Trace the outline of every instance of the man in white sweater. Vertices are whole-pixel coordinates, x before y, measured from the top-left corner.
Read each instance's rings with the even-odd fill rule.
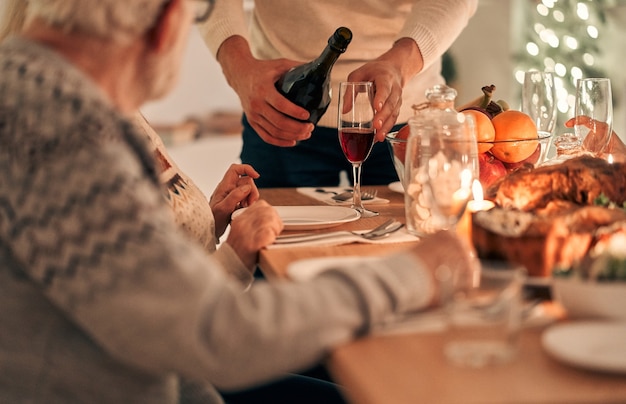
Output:
[[[181,0],[29,0],[30,22],[21,34],[0,44],[0,325],[0,402],[63,403],[176,403],[181,377],[204,386],[205,402],[222,402],[214,387],[234,390],[266,382],[318,363],[334,347],[363,335],[391,316],[424,310],[437,303],[438,289],[433,273],[442,266],[461,271],[469,271],[469,255],[457,238],[445,232],[423,241],[410,253],[363,261],[353,267],[333,268],[309,282],[288,284],[257,283],[247,292],[177,226],[165,199],[151,145],[132,121],[133,114],[144,101],[166,94],[178,75],[179,63],[194,16],[204,15],[212,2]],[[262,200],[248,207],[258,215],[275,216],[275,210]],[[273,238],[283,229],[279,220],[264,228],[263,236]]]
[[[351,167],[340,150],[337,131],[337,92],[340,81],[373,81],[375,85],[374,106],[376,110],[375,125],[378,140],[363,167],[363,184],[387,184],[397,179],[384,138],[396,123],[405,123],[413,113],[411,106],[425,101],[425,91],[434,85],[445,83],[441,73],[441,58],[461,32],[476,11],[478,0],[256,0],[250,21],[245,18],[243,0],[217,2],[213,15],[201,28],[205,41],[221,66],[227,81],[240,98],[244,113],[242,161],[255,167],[262,174],[257,184],[261,187],[286,186],[315,186],[338,185],[340,171],[347,171],[351,176]],[[286,100],[273,86],[279,76],[293,66],[307,62],[317,57],[334,31],[338,26],[347,26],[353,33],[353,38],[345,53],[339,57],[331,73],[332,89],[335,94],[328,109],[316,127],[306,121],[309,112]]]

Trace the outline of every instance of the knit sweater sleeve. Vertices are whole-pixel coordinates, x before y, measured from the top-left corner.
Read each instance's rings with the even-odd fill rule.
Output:
[[[424,69],[428,68],[432,63],[438,60],[460,34],[476,11],[478,0],[441,0],[437,1],[427,0],[415,0],[410,15],[397,38],[408,37],[413,38],[419,46],[424,62]]]
[[[0,97],[0,242],[3,256],[10,256],[11,270],[52,304],[44,306],[52,319],[61,317],[75,325],[68,330],[91,348],[95,344],[115,362],[158,375],[177,374],[225,388],[243,387],[315,364],[335,346],[364,333],[393,315],[422,308],[432,299],[433,289],[428,273],[411,255],[364,261],[351,267],[334,268],[307,283],[257,283],[246,294],[202,247],[185,235],[175,222],[158,178],[153,152],[131,122],[115,113],[97,90],[74,69],[35,44],[16,43],[0,47],[0,53],[12,63],[4,63],[0,82],[4,97]],[[94,365],[106,367],[111,363],[105,362]]]
[[[249,287],[252,283],[253,279],[253,275],[250,269],[247,268],[233,249],[228,243],[223,243],[213,254],[213,256],[227,273],[239,282],[244,289]]]
[[[10,247],[23,269],[53,304],[113,357],[123,363],[155,373],[175,372],[191,379],[210,382],[222,388],[242,387],[311,365],[320,360],[333,347],[367,331],[391,314],[420,309],[431,299],[432,288],[425,273],[412,258],[400,256],[383,260],[367,261],[356,267],[332,270],[308,283],[259,283],[243,294],[239,284],[231,280],[202,248],[185,237],[175,223],[155,178],[123,141],[85,144],[70,153],[66,144],[59,144],[57,154],[35,165],[17,161],[9,165],[12,194],[2,202],[11,211],[11,220],[2,227],[3,238],[12,240]]]
[[[248,39],[248,28],[243,4],[243,0],[229,0],[227,1],[216,1],[213,12],[208,20],[198,26],[199,31],[210,51],[216,56],[221,45],[226,39],[234,35],[238,35]]]

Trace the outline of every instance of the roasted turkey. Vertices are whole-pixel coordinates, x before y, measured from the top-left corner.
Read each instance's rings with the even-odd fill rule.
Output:
[[[529,170],[522,170],[514,172],[505,177],[487,192],[492,197],[496,204],[504,208],[533,212],[548,207],[550,203],[562,204],[563,208],[570,204],[584,206],[593,204],[594,200],[603,194],[611,201],[621,206],[626,200],[626,163],[617,163],[611,164],[602,159],[588,156],[584,156],[567,160],[561,164],[544,166]]]
[[[525,265],[530,276],[549,276],[555,267],[568,267],[582,259],[598,240],[598,234],[612,228],[624,228],[614,224],[626,223],[626,211],[621,207],[626,200],[626,163],[611,164],[604,160],[587,156],[572,159],[556,165],[550,165],[528,170],[511,173],[487,191],[487,196],[495,201],[498,207],[487,212],[479,212],[474,215],[472,236],[479,257],[504,259]],[[602,199],[611,201],[613,207],[594,206],[594,202],[602,195]]]

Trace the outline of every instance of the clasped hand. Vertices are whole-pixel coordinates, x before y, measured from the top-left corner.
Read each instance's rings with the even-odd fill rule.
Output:
[[[210,199],[210,204],[215,220],[217,238],[223,235],[227,226],[231,223],[231,229],[226,242],[232,247],[246,267],[253,268],[256,263],[259,250],[273,243],[276,237],[283,230],[283,223],[275,209],[265,201],[259,200],[259,192],[253,180],[260,176],[249,164],[232,164],[226,172],[222,180],[217,186]],[[249,208],[231,222],[231,215],[236,209],[245,207]]]

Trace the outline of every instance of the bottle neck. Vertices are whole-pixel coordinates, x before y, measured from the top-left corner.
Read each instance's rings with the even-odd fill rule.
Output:
[[[325,47],[325,48],[320,55],[313,63],[317,65],[321,68],[319,69],[324,71],[329,72],[334,64],[342,53],[334,49],[329,45]]]

